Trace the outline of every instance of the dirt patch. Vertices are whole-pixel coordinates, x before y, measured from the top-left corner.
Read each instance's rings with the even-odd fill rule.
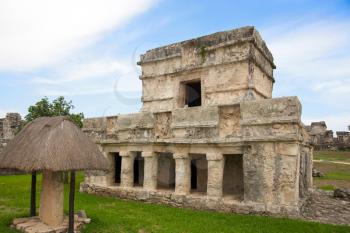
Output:
[[[327,186],[331,186],[339,188],[350,188],[350,183],[349,181],[337,180],[327,180],[315,179],[314,181],[314,185],[319,188],[321,188]]]
[[[341,164],[337,164],[328,162],[314,162],[314,166],[319,172],[320,170],[326,176],[322,178],[314,178],[314,185],[318,188],[330,187],[330,186],[334,187],[345,188],[350,188],[350,181],[349,177],[350,169],[350,165]],[[333,177],[338,179],[332,179],[329,177]]]

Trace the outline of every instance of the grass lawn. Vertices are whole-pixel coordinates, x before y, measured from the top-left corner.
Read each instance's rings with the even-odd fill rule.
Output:
[[[345,232],[350,233],[350,227],[330,225],[294,220],[270,217],[229,214],[175,208],[166,206],[149,204],[131,201],[126,201],[115,199],[83,194],[77,192],[76,199],[76,210],[85,209],[92,221],[83,232],[98,233],[122,233],[126,232],[135,233],[141,232],[196,233],[211,232],[215,233],[232,232],[264,232],[269,233],[276,232],[280,233],[291,232]],[[0,176],[0,232],[4,233],[17,232],[9,228],[12,219],[16,217],[23,217],[28,215],[28,210],[30,195],[30,176]],[[65,209],[67,212],[68,206],[68,191],[67,186],[65,189]],[[38,187],[38,192],[41,182],[39,176]],[[82,174],[77,179],[82,181]]]
[[[324,177],[314,178],[314,182],[315,186],[324,190],[333,190],[337,187],[342,188],[350,188],[350,165],[344,164],[336,164],[331,162],[333,161],[350,163],[350,151],[315,151],[314,155],[314,159],[319,160],[324,160],[321,162],[314,162],[314,167],[326,175]]]
[[[314,159],[319,160],[335,161],[350,162],[350,151],[315,151],[314,154]]]

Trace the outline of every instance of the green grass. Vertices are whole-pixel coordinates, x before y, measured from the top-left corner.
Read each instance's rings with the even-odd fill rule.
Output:
[[[326,191],[331,191],[335,190],[335,187],[332,185],[326,185],[319,187],[319,188]]]
[[[350,227],[321,224],[317,223],[281,218],[275,218],[263,216],[258,216],[231,214],[218,213],[206,211],[197,211],[186,209],[182,209],[159,205],[155,205],[131,201],[125,201],[116,199],[77,193],[76,198],[76,210],[85,209],[92,221],[83,232],[88,233],[137,233],[143,228],[144,232],[193,233],[201,233],[205,232],[222,233],[233,233],[238,232],[251,233],[296,232],[315,232],[319,233],[324,232],[350,232]],[[16,217],[21,217],[28,216],[28,212],[30,187],[30,176],[0,176],[0,233],[8,233],[17,232],[9,228],[12,219]],[[65,200],[68,199],[67,186],[65,194]],[[65,211],[67,211],[68,203],[65,201]],[[38,186],[39,188],[41,183],[39,176]],[[81,174],[78,180],[82,180]]]
[[[337,161],[350,162],[350,151],[315,151],[314,155],[314,159],[321,160],[333,161]]]
[[[316,178],[318,179],[335,180],[343,180],[350,181],[350,170],[346,171],[340,171],[328,172],[322,177]]]

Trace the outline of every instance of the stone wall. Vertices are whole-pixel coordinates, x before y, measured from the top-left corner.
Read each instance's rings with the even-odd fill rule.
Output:
[[[327,126],[325,122],[323,121],[319,121],[321,122],[312,122],[310,126],[306,126],[306,128],[311,137],[311,140],[316,150],[323,150],[350,149],[350,132],[348,131],[337,131],[336,134],[337,138],[336,136],[335,138],[332,130],[327,130]]]
[[[162,156],[169,154],[175,159],[176,185],[174,192],[178,194],[195,195],[190,193],[190,179],[189,164],[194,155],[205,155],[204,161],[208,168],[207,173],[206,185],[201,185],[204,189],[199,190],[209,197],[222,197],[226,194],[242,205],[250,203],[262,204],[271,212],[279,212],[281,208],[295,212],[298,208],[300,197],[304,196],[312,187],[311,169],[312,165],[312,148],[308,142],[308,136],[300,121],[301,113],[301,106],[299,100],[295,97],[280,98],[249,101],[243,101],[238,104],[230,105],[179,109],[166,113],[166,120],[159,120],[159,113],[143,113],[123,115],[98,119],[86,119],[84,131],[100,144],[103,152],[108,157],[109,153],[116,152],[120,153],[122,157],[122,164],[129,167],[122,168],[122,177],[132,175],[134,154],[139,151],[145,159],[145,167],[149,160],[149,155],[151,151],[154,164],[163,168],[165,165]],[[113,187],[113,189],[128,188],[128,194],[132,193],[133,187],[133,179],[129,178],[121,188],[108,181],[108,173],[87,178],[86,184],[90,186]],[[152,184],[157,184],[160,176],[164,180],[167,175],[155,169],[153,176],[147,176],[148,170],[144,168],[145,177],[153,177],[154,181],[148,181]],[[235,181],[232,185],[225,183],[225,165],[231,167],[231,174],[235,174]],[[231,155],[242,155],[241,166],[237,160],[234,164],[225,163],[225,157]],[[165,134],[156,134],[162,126]],[[179,172],[186,172],[182,175],[184,180],[179,180]],[[95,134],[91,133],[94,127],[99,127]],[[178,187],[179,182],[188,182]],[[163,122],[171,123],[164,127]],[[202,176],[198,182],[204,181]],[[141,188],[135,187],[135,192]]]
[[[259,34],[253,27],[246,27],[238,29],[214,34],[150,50],[142,55],[139,63],[142,67],[142,73],[141,78],[143,86],[142,99],[143,104],[142,111],[159,112],[170,111],[174,109],[184,107],[183,88],[183,84],[196,80],[201,80],[202,98],[202,106],[212,106],[236,103],[245,99],[256,99],[271,98],[272,94],[272,87],[274,82],[273,75],[273,70],[275,66],[273,62],[273,58]]]

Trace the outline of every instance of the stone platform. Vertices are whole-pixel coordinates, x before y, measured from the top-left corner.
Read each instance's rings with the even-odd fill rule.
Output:
[[[11,227],[20,231],[27,233],[66,233],[68,229],[68,217],[65,218],[63,224],[60,226],[56,227],[52,227],[47,225],[40,221],[39,216],[34,216],[36,217],[22,218],[14,219],[12,224]],[[75,216],[74,232],[79,233],[82,228],[91,221],[89,218],[81,217],[81,215],[77,214]]]

